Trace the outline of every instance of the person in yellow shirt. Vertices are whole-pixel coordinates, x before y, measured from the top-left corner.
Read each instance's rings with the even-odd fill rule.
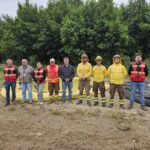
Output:
[[[106,67],[100,63],[102,63],[102,58],[101,56],[97,56],[95,60],[96,61],[96,65],[93,68],[92,74],[93,78],[93,84],[94,100],[94,106],[97,106],[99,104],[98,97],[98,90],[100,90],[101,96],[102,106],[105,107],[106,105],[105,89],[105,84],[104,80],[106,75]]]
[[[124,105],[125,101],[124,96],[124,90],[123,86],[125,78],[127,74],[127,73],[126,69],[124,65],[122,65],[122,63],[120,55],[115,55],[113,58],[113,64],[109,66],[107,73],[110,79],[110,95],[109,104],[109,108],[112,108],[114,104],[114,96],[117,89],[118,95],[119,93],[119,98],[120,108],[125,109]]]
[[[77,69],[77,74],[79,78],[79,100],[77,101],[77,105],[81,104],[83,101],[83,91],[85,88],[87,103],[90,107],[92,105],[90,99],[90,80],[92,73],[92,65],[88,62],[89,60],[88,61],[88,56],[87,54],[83,54],[81,57],[81,63],[78,64]]]

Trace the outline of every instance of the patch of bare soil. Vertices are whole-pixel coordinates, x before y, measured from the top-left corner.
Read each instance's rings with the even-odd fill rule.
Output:
[[[8,107],[4,107],[5,102],[1,97],[0,104],[0,150],[66,150],[150,150],[150,109],[146,112],[142,111],[137,103],[133,110],[122,110],[116,105],[113,109],[107,108],[102,108],[101,106],[95,107],[89,107],[84,105],[78,106],[75,104],[58,104],[60,105],[44,103],[43,107],[36,104],[31,105],[27,104],[23,105],[20,104],[12,105]]]

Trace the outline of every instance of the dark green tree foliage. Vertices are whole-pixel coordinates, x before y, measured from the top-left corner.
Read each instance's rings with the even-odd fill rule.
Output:
[[[113,0],[89,0],[85,1],[79,0],[49,0],[46,8],[40,7],[36,7],[38,6],[27,1],[23,4],[18,4],[17,16],[14,19],[6,15],[0,18],[0,58],[3,62],[8,57],[15,59],[15,61],[19,63],[22,58],[28,58],[32,64],[37,61],[41,61],[44,63],[48,63],[50,57],[55,57],[58,62],[61,63],[64,56],[69,56],[73,65],[80,61],[80,55],[85,52],[89,55],[91,63],[97,55],[102,55],[105,64],[109,65],[114,54],[118,53],[126,58],[132,57],[136,51],[141,50],[145,57],[149,57],[150,45],[150,5],[144,0],[130,0],[128,5],[122,5],[119,7],[114,4]]]
[[[143,52],[142,53],[145,57],[146,58],[150,57],[150,36],[150,3],[146,3],[146,1],[144,0],[130,0],[129,3],[129,5],[125,6],[121,6],[122,12],[122,20],[128,27],[129,34],[128,55],[132,56],[136,52],[139,50]]]

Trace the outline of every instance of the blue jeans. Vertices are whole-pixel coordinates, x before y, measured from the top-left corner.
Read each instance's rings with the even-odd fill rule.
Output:
[[[36,86],[38,94],[38,102],[43,102],[43,93],[44,83],[36,83]]]
[[[21,83],[22,89],[22,99],[24,103],[26,100],[26,91],[28,91],[28,101],[31,102],[32,102],[32,83]]]
[[[10,104],[10,87],[12,91],[12,101],[15,101],[16,97],[16,82],[6,82],[8,81],[4,82],[4,84],[6,92],[6,103],[9,104]]]
[[[131,86],[130,101],[131,106],[133,104],[135,99],[136,89],[138,88],[140,96],[140,104],[143,106],[145,106],[144,93],[145,86],[145,82],[131,82]]]
[[[68,93],[69,101],[73,100],[72,99],[72,86],[73,86],[72,82],[66,82],[62,81],[62,100],[65,101],[66,97],[66,89],[68,86]]]

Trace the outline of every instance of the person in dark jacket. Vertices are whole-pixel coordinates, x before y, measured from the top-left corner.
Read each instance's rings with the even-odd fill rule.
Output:
[[[64,59],[64,64],[60,66],[59,75],[62,80],[62,102],[65,102],[66,100],[66,89],[68,86],[68,92],[69,102],[72,102],[72,89],[73,85],[72,81],[75,75],[74,67],[73,66],[69,64],[69,59],[70,58],[66,57]]]
[[[42,105],[43,103],[43,90],[45,82],[46,74],[46,70],[43,68],[41,63],[39,61],[37,64],[37,68],[34,69],[33,76],[33,80],[35,81],[36,85],[35,86],[37,90],[38,94],[38,104]]]
[[[132,109],[133,108],[134,98],[135,100],[136,89],[138,88],[140,95],[140,97],[141,109],[145,111],[148,110],[145,107],[144,93],[145,87],[145,80],[147,79],[148,73],[148,69],[146,64],[142,60],[142,55],[138,53],[135,56],[135,62],[131,62],[128,72],[129,76],[130,76],[131,84],[130,102],[130,103],[128,107],[128,109]]]

